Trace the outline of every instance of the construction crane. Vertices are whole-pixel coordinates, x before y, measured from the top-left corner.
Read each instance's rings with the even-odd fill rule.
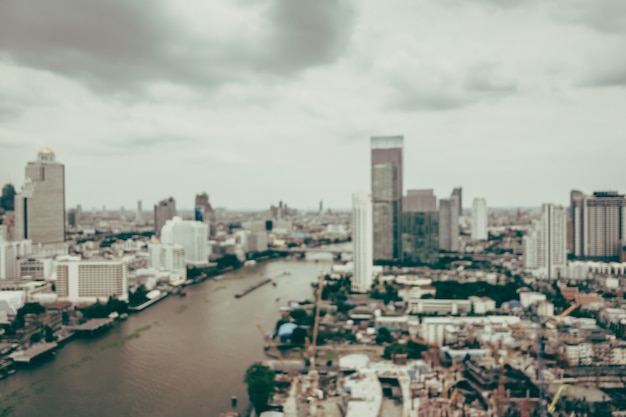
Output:
[[[497,393],[498,415],[502,417],[504,412],[505,390],[504,375],[506,365],[522,353],[528,350],[533,344],[537,343],[538,377],[540,384],[540,390],[541,402],[540,407],[544,407],[545,393],[546,388],[543,378],[543,354],[542,339],[544,330],[539,323],[536,337],[517,352],[510,355],[504,360],[502,361],[499,372]],[[563,318],[568,316],[572,312],[580,305],[577,304],[573,304],[554,319],[558,323]],[[543,409],[541,414],[545,416],[545,409]]]
[[[579,307],[579,305],[577,304],[572,304],[570,307],[565,310],[560,314],[559,314],[558,318],[562,318],[566,317],[574,311],[575,309]]]
[[[562,384],[558,389],[550,405],[548,406],[547,411],[551,414],[555,412],[558,401],[564,391],[568,389],[570,385],[568,384]]]

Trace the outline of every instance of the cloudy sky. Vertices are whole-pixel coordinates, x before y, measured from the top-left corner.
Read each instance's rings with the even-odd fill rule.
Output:
[[[373,135],[404,134],[404,181],[406,188],[434,188],[438,197],[446,197],[454,186],[463,186],[466,208],[474,196],[485,196],[490,206],[534,206],[544,202],[567,203],[570,188],[626,190],[626,0],[401,0],[373,1],[325,0],[151,0],[139,1],[117,0],[7,0],[0,2],[0,181],[23,185],[25,162],[34,159],[39,148],[50,146],[65,165],[67,205],[83,204],[83,208],[133,206],[140,198],[146,207],[171,194],[183,208],[192,206],[195,193],[207,190],[215,207],[264,208],[281,199],[293,207],[313,208],[321,198],[327,207],[349,208],[351,192],[370,188],[369,137]]]

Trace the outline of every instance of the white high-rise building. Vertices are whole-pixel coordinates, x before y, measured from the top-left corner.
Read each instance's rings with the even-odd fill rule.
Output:
[[[10,241],[5,240],[3,236],[0,236],[0,280],[12,280],[20,278],[18,263],[18,257],[29,255],[32,251],[32,245],[30,240]]]
[[[351,284],[352,291],[357,292],[366,292],[370,290],[372,284],[373,274],[373,225],[372,198],[370,193],[364,192],[358,192],[353,194],[352,233],[354,271]]]
[[[564,271],[567,263],[567,249],[566,222],[567,218],[566,211],[562,206],[556,206],[552,204],[542,204],[541,219],[533,224],[533,228],[524,239],[524,246],[525,268],[531,271],[537,276],[550,279],[557,278],[560,271]]]
[[[488,240],[487,228],[488,222],[487,206],[485,198],[474,198],[472,206],[472,218],[471,233],[472,239],[477,240]]]
[[[70,256],[63,256],[58,259],[56,270],[56,291],[58,298],[76,303],[85,302],[95,302],[99,300],[105,301],[111,296],[124,301],[128,301],[128,288],[127,265],[122,261],[96,260],[82,261],[80,257]]]
[[[163,271],[170,272],[170,281],[177,281],[181,279],[186,279],[187,275],[186,272],[184,248],[180,245],[176,244],[172,244],[150,243],[149,248],[150,255],[149,262],[149,267],[153,268],[159,272]]]
[[[165,244],[179,244],[184,248],[185,260],[186,264],[207,264],[209,255],[207,243],[209,228],[207,224],[197,221],[187,221],[177,216],[167,221],[161,230],[161,242]]]

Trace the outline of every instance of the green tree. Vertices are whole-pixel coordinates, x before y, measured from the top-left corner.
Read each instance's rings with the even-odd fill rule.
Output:
[[[301,327],[298,327],[293,330],[291,337],[291,340],[292,344],[303,345],[305,344],[305,338],[307,337],[308,333],[306,329]]]
[[[308,315],[306,311],[303,309],[296,309],[290,312],[290,316],[292,317],[296,324],[300,325],[304,325],[307,324]]]
[[[274,393],[275,385],[275,372],[268,367],[262,365],[261,363],[257,362],[252,365],[247,369],[244,380],[247,385],[247,390],[250,401],[254,407],[257,415],[266,410],[268,402],[270,401]]]
[[[16,192],[14,186],[8,182],[2,189],[2,193],[0,197],[0,207],[6,211],[14,211],[14,200]]]
[[[393,341],[393,338],[389,330],[385,327],[380,327],[378,331],[376,338],[376,342],[379,346],[385,343],[389,343]]]
[[[44,339],[46,343],[54,342],[56,339],[55,335],[54,337],[54,332],[52,328],[50,326],[46,325],[45,325],[43,329]]]

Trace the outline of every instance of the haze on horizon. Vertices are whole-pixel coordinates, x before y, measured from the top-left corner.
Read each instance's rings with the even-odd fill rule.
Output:
[[[195,194],[206,190],[214,207],[261,209],[282,200],[294,208],[315,208],[321,199],[328,208],[349,208],[352,191],[370,189],[369,136],[404,134],[404,188],[434,188],[438,198],[447,197],[454,186],[462,186],[465,209],[475,196],[486,197],[489,207],[538,206],[544,202],[567,204],[570,189],[626,191],[623,168],[626,71],[626,3],[622,0],[525,0],[404,0],[362,3],[348,0],[284,1],[239,0],[232,2],[181,1],[61,0],[52,3],[38,0],[29,2],[11,1],[0,3],[0,182],[22,187],[26,162],[35,159],[39,148],[51,147],[66,168],[66,206],[131,208],[141,199],[146,210],[162,198],[173,196],[180,208],[191,208]]]

